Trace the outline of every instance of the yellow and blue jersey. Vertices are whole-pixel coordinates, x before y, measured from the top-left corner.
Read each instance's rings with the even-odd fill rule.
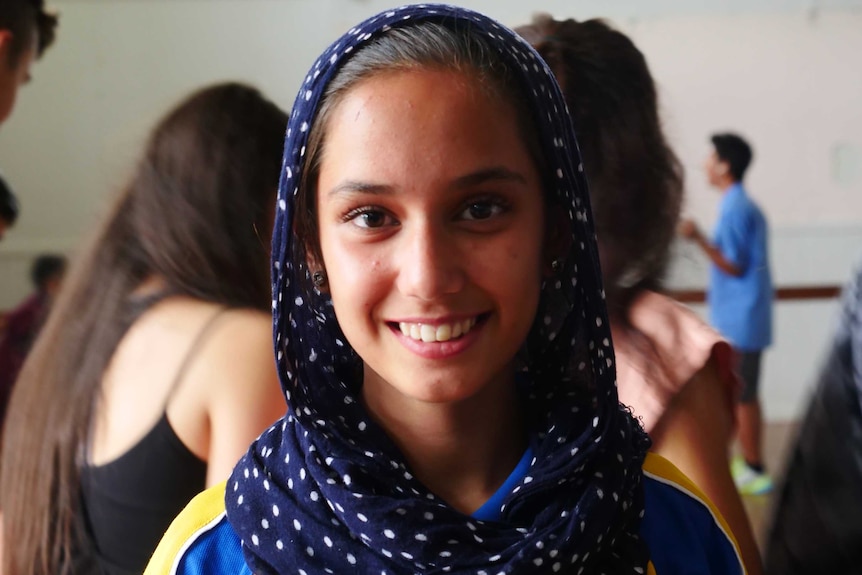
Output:
[[[745,571],[735,540],[720,513],[697,487],[668,461],[654,454],[648,454],[643,467],[644,479],[645,510],[640,532],[649,547],[651,558],[649,575],[744,575]],[[223,483],[198,495],[171,525],[152,558],[144,575],[252,575],[242,556],[240,540],[227,521],[224,502],[225,487]],[[520,463],[513,476],[527,472]],[[509,480],[500,489],[506,489]]]

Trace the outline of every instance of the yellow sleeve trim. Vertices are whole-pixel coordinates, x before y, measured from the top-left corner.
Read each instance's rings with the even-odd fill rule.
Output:
[[[179,561],[188,548],[195,540],[195,535],[210,528],[221,520],[225,513],[224,497],[225,497],[226,480],[202,492],[192,499],[183,511],[175,518],[158,545],[143,575],[169,575],[175,573]]]
[[[185,550],[193,541],[196,534],[221,520],[225,512],[224,502],[226,483],[225,481],[206,490],[195,497],[172,523],[166,532],[155,551],[143,575],[169,575],[175,573],[178,562]],[[683,488],[706,505],[712,513],[730,540],[739,555],[738,547],[733,535],[721,514],[704,493],[669,461],[654,453],[648,453],[643,466],[644,472],[664,481],[673,483]],[[647,575],[657,575],[654,566],[650,561],[647,571]]]
[[[731,543],[738,559],[743,573],[747,573],[743,564],[738,544],[732,531],[719,510],[705,494],[684,474],[672,463],[656,453],[648,452],[643,465],[644,473],[663,483],[672,485],[703,503],[711,513],[714,518]]]

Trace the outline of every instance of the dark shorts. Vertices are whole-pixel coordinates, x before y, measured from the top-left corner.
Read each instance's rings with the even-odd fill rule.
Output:
[[[738,373],[742,382],[742,391],[739,397],[739,403],[750,403],[756,401],[758,397],[758,393],[760,376],[762,351],[738,351],[739,362],[738,367]]]

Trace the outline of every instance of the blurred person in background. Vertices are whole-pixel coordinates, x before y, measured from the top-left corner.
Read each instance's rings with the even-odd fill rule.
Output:
[[[31,66],[54,41],[57,23],[57,16],[46,11],[43,0],[1,0],[0,5],[0,126],[6,121],[12,112],[16,101],[18,89],[31,80]]]
[[[697,244],[711,261],[708,300],[711,324],[732,343],[737,353],[737,370],[743,384],[736,410],[741,457],[734,457],[731,467],[736,485],[743,494],[762,494],[772,489],[772,481],[764,466],[762,443],[763,425],[759,389],[763,351],[772,343],[772,308],[773,290],[768,257],[768,228],[766,219],[743,185],[743,179],[752,159],[751,146],[737,134],[725,133],[711,136],[714,150],[706,160],[705,169],[710,185],[722,193],[719,217],[712,240],[708,239],[693,221],[687,220],[680,225],[681,235]]]
[[[168,523],[196,492],[225,479],[248,443],[282,414],[283,406],[271,343],[271,293],[268,257],[287,114],[253,88],[229,82],[200,90],[181,102],[156,125],[133,177],[73,265],[49,317],[17,381],[9,406],[0,467],[0,509],[3,515],[3,574],[12,575],[91,573],[120,574],[140,573]]]
[[[548,62],[563,90],[574,123],[589,186],[617,364],[617,379],[620,401],[631,408],[653,440],[653,450],[671,461],[708,495],[727,520],[739,544],[749,574],[761,573],[760,558],[749,522],[729,471],[727,450],[733,427],[733,405],[738,383],[732,371],[732,350],[726,341],[687,308],[660,293],[678,221],[683,193],[682,168],[662,132],[655,85],[644,57],[630,39],[601,20],[558,21],[541,14],[529,25],[516,28]]]
[[[790,454],[784,476],[773,504],[774,513],[766,542],[764,557],[768,575],[848,575],[860,573],[862,562],[862,515],[858,512],[862,498],[862,265],[858,265],[854,278],[844,291],[838,327],[824,360],[818,382]]]
[[[66,266],[66,257],[59,255],[42,255],[35,260],[31,268],[31,279],[35,291],[21,303],[7,314],[4,328],[0,332],[0,429],[4,420],[10,395],[21,368],[39,332],[59,290]]]

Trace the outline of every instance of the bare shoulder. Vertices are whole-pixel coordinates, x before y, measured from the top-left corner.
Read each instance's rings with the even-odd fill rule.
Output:
[[[233,379],[240,377],[245,381],[261,379],[271,380],[275,362],[272,341],[272,321],[269,315],[261,311],[249,309],[228,309],[222,311],[214,321],[212,332],[208,335],[206,345],[202,352],[206,354],[209,376],[217,381],[229,377]]]
[[[235,370],[254,367],[256,361],[263,361],[273,356],[271,316],[260,310],[241,308],[226,308],[220,304],[183,297],[176,297],[165,301],[146,314],[133,328],[131,335],[140,335],[150,352],[154,342],[175,350],[175,354],[182,358],[189,352],[194,352],[188,375],[194,377],[194,372],[206,371],[208,376],[212,376],[213,367],[221,369],[228,367]]]
[[[272,340],[271,320],[268,314],[253,310],[231,309],[221,313],[207,346],[207,359],[193,382],[195,394],[200,400],[205,409],[209,433],[206,439],[208,468],[207,485],[223,480],[227,476],[241,454],[245,452],[250,442],[283,415],[287,407],[278,378]]]
[[[225,309],[219,318],[219,329],[213,334],[215,343],[223,343],[226,339],[233,349],[244,349],[249,348],[256,349],[261,342],[267,343],[270,354],[272,350],[272,319],[271,315],[261,311],[252,309],[237,309]]]

